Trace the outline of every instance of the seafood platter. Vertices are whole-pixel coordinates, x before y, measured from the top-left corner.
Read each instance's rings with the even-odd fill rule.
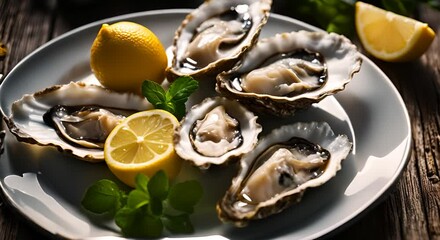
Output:
[[[108,19],[82,27],[48,43],[24,60],[8,77],[18,80],[37,77],[46,79],[25,80],[19,90],[9,92],[5,90],[12,80],[7,78],[1,89],[1,96],[4,125],[7,129],[5,149],[1,171],[2,187],[12,204],[29,219],[53,234],[68,238],[119,236],[114,224],[87,217],[80,208],[79,203],[82,193],[94,181],[104,178],[115,179],[104,164],[103,142],[119,119],[154,107],[145,98],[136,94],[110,90],[99,84],[89,69],[88,51],[101,23],[125,20],[147,25],[158,36],[167,49],[169,63],[166,72],[165,86],[181,76],[191,76],[199,82],[199,87],[186,104],[186,112],[174,134],[175,151],[185,164],[176,181],[195,178],[201,182],[205,193],[192,218],[196,229],[194,234],[180,237],[206,237],[251,239],[273,237],[312,238],[322,236],[350,220],[358,213],[366,209],[371,203],[354,200],[354,209],[347,210],[348,202],[347,192],[360,164],[365,163],[367,154],[357,146],[355,131],[363,121],[353,115],[360,113],[354,105],[363,94],[357,95],[365,77],[365,71],[373,72],[386,82],[384,89],[395,94],[386,77],[365,58],[348,38],[334,33],[328,33],[292,19],[271,13],[272,0],[210,0],[193,10],[165,10],[134,14]],[[31,76],[31,71],[18,71],[36,63],[42,56],[50,60],[39,62],[41,69],[58,69]],[[71,64],[49,66],[60,61],[55,49],[67,49],[62,54],[71,58]],[[398,160],[404,162],[409,140],[405,140],[397,152]],[[390,179],[394,181],[402,167],[400,161]],[[26,206],[38,203],[40,208],[27,213]],[[406,111],[397,109],[397,113],[405,117]],[[401,104],[399,96],[390,103]],[[215,39],[208,44],[201,44],[209,38]],[[30,185],[37,185],[32,191],[28,190]],[[342,205],[345,210],[335,214]],[[74,41],[78,47],[68,47]],[[377,201],[377,193],[372,199]]]

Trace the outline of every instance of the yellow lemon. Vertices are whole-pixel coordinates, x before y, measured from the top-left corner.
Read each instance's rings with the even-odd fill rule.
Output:
[[[147,28],[139,24],[131,22],[118,22],[111,25],[103,24],[96,37],[91,48],[90,57],[90,65],[93,72],[102,85],[112,90],[133,92],[141,94],[141,85],[144,80],[151,80],[159,83],[162,82],[165,76],[165,69],[167,65],[167,56],[164,48],[157,36]]]
[[[175,152],[173,144],[173,137],[175,128],[179,125],[178,121],[171,113],[161,110],[155,109],[136,113],[128,117],[113,129],[106,140],[104,147],[104,155],[107,165],[113,174],[123,182],[130,186],[134,187],[135,177],[139,172],[151,177],[159,170],[163,169],[172,180],[179,172],[181,167],[181,160]]]
[[[425,23],[381,9],[372,5],[358,1],[356,2],[355,21],[356,30],[359,38],[366,51],[375,57],[384,61],[397,62],[413,60],[421,56],[427,49],[435,37],[434,31]]]

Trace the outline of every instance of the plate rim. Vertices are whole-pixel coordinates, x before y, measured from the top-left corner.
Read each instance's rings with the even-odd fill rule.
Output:
[[[391,190],[391,188],[404,173],[404,169],[408,163],[411,155],[412,150],[411,146],[413,142],[412,137],[411,123],[408,110],[402,97],[396,87],[384,72],[370,59],[361,53],[362,60],[366,62],[379,73],[384,81],[393,92],[401,108],[405,117],[404,121],[408,131],[408,133],[405,138],[406,143],[404,147],[404,153],[400,162],[393,175],[381,189],[372,197],[351,214],[346,216],[340,221],[309,236],[309,238],[316,238],[338,232],[352,224],[358,220],[370,210],[385,199],[385,193]],[[52,39],[35,49],[21,60],[4,76],[0,86],[0,92],[4,91],[5,85],[11,75],[13,76],[15,72],[20,70],[22,65],[30,58],[42,51],[49,46],[70,36],[77,34],[82,31],[105,23],[119,21],[132,18],[140,18],[153,15],[180,14],[185,15],[195,9],[183,8],[177,8],[173,9],[163,9],[142,11],[115,16],[91,22],[68,31]],[[52,233],[41,225],[35,222],[29,218],[6,191],[2,181],[0,181],[1,194],[10,206],[29,222],[46,233],[56,236],[66,237],[59,233]],[[325,31],[312,25],[290,17],[271,12],[270,17],[297,25],[298,26],[313,31]],[[3,118],[7,117],[2,106],[0,106],[0,110]]]

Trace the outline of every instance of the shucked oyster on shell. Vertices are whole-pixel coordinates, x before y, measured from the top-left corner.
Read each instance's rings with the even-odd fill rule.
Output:
[[[243,154],[252,150],[257,142],[259,133],[263,130],[256,121],[258,117],[235,101],[220,97],[215,97],[206,99],[199,104],[193,106],[181,122],[180,126],[176,131],[174,139],[176,153],[182,158],[189,161],[194,165],[204,169],[208,168],[212,164],[217,165],[221,165],[238,158]]]
[[[230,70],[222,73],[217,76],[216,90],[226,97],[237,99],[246,106],[255,111],[268,113],[279,116],[291,115],[298,109],[306,108],[312,104],[318,102],[327,96],[334,94],[344,89],[346,84],[352,79],[354,74],[360,70],[362,59],[356,47],[346,37],[334,33],[318,32],[310,32],[302,30],[297,32],[281,33],[269,38],[262,39],[249,51],[243,56],[239,62]]]
[[[68,152],[83,160],[94,162],[103,160],[103,144],[108,134],[119,121],[132,113],[153,108],[151,104],[143,97],[130,93],[120,93],[109,90],[97,85],[77,82],[73,82],[63,85],[56,85],[32,94],[27,94],[12,104],[11,115],[4,118],[9,129],[19,141],[46,146],[55,146],[61,151]]]
[[[197,79],[202,79],[210,76],[214,76],[222,71],[230,68],[248,48],[256,42],[260,33],[262,27],[267,21],[272,2],[272,0],[206,0],[203,4],[186,16],[181,25],[176,32],[172,48],[173,52],[173,57],[171,66],[167,70],[167,79],[172,80],[179,76],[186,75],[190,75]]]
[[[244,155],[240,161],[240,170],[224,196],[217,204],[217,210],[219,217],[222,221],[229,221],[240,227],[244,226],[251,220],[264,218],[268,216],[282,211],[291,205],[300,201],[304,191],[308,188],[320,186],[336,175],[337,171],[341,169],[341,163],[347,156],[351,150],[352,144],[345,135],[336,135],[326,122],[300,122],[290,125],[286,125],[274,130],[269,134],[261,139],[254,150]]]

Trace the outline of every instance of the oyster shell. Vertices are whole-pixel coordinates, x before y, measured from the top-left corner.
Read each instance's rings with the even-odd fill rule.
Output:
[[[211,164],[220,165],[237,158],[243,154],[252,150],[258,139],[258,135],[262,129],[260,125],[256,122],[257,118],[254,114],[242,106],[236,101],[231,100],[221,97],[208,98],[199,104],[193,106],[183,119],[180,126],[176,131],[174,140],[176,153],[182,158],[203,169],[208,168]]]
[[[224,72],[217,76],[216,91],[227,97],[237,99],[246,106],[255,111],[268,113],[279,116],[291,115],[298,109],[304,108],[344,89],[346,84],[351,80],[354,74],[360,70],[362,61],[361,56],[356,47],[346,37],[333,33],[303,31],[277,34],[273,37],[260,40],[230,71]]]
[[[88,148],[103,148],[107,137],[117,124],[119,124],[125,117],[135,112],[131,111],[124,111],[118,114],[122,110],[113,108],[93,105],[91,106],[70,106],[56,105],[48,110],[43,116],[43,119],[45,123],[55,129],[61,138],[63,138],[67,141]]]
[[[0,155],[3,153],[4,149],[5,132],[4,130],[3,130],[1,130],[0,133]]]
[[[217,211],[220,219],[224,221],[232,221],[237,226],[245,226],[249,220],[260,219],[279,212],[283,210],[292,204],[300,201],[303,194],[307,188],[320,186],[332,178],[341,167],[342,160],[346,158],[350,151],[352,145],[344,134],[337,137],[326,122],[311,122],[309,123],[297,123],[280,127],[261,139],[253,151],[246,154],[240,159],[240,169],[238,174],[233,180],[229,189],[217,205]]]
[[[167,70],[167,79],[172,80],[179,76],[186,75],[190,75],[197,79],[201,79],[213,76],[231,67],[246,50],[256,42],[262,27],[267,21],[272,2],[272,0],[229,0],[213,1],[207,0],[186,17],[176,32],[173,45],[173,57],[171,66]]]
[[[122,93],[114,92],[97,85],[76,82],[72,82],[64,85],[56,85],[32,94],[27,94],[12,104],[11,115],[4,118],[7,125],[11,132],[16,136],[17,140],[33,144],[55,146],[61,151],[65,151],[70,153],[81,159],[94,162],[104,160],[102,145],[103,139],[107,136],[101,131],[109,131],[112,129],[104,129],[106,124],[110,127],[115,125],[117,120],[137,111],[152,109],[152,105],[144,98],[131,93]],[[64,128],[69,128],[69,131],[79,124],[89,127],[85,132],[81,127],[73,131],[79,130],[78,134],[66,135],[60,131]],[[46,121],[57,119],[53,122],[46,124],[43,117],[46,113]],[[96,137],[100,138],[99,143],[89,140]],[[69,110],[66,113],[62,108]],[[81,134],[89,134],[85,137]],[[96,119],[99,122],[92,122]],[[93,131],[98,129],[98,133]]]

